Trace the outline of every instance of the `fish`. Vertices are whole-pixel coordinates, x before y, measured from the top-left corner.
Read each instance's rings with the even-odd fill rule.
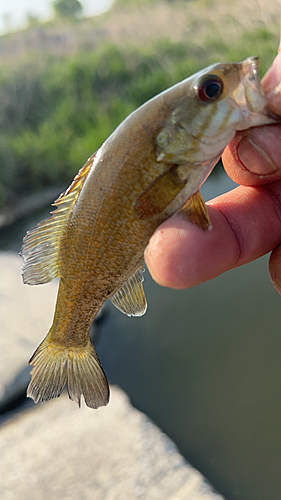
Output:
[[[90,336],[90,330],[94,319],[108,298],[123,313],[129,316],[141,316],[146,312],[147,304],[143,286],[144,251],[153,233],[162,222],[177,213],[204,230],[211,230],[211,224],[205,203],[200,193],[200,188],[218,161],[223,151],[237,131],[276,122],[276,117],[267,109],[267,100],[261,88],[258,57],[250,57],[240,63],[216,63],[194,74],[149,100],[127,117],[83,166],[69,187],[54,203],[55,209],[48,218],[29,231],[24,238],[21,250],[23,261],[22,274],[23,282],[30,285],[44,284],[60,277],[56,306],[52,325],[47,335],[34,353],[29,362],[33,367],[27,393],[36,403],[59,397],[66,385],[69,398],[80,406],[82,395],[88,407],[96,409],[109,403],[109,384]]]

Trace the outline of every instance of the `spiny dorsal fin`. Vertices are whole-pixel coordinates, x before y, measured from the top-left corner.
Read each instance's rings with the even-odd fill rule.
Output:
[[[158,214],[167,208],[167,207],[175,198],[180,192],[186,184],[186,180],[180,178],[178,174],[178,169],[179,165],[171,165],[171,167],[165,172],[154,180],[148,187],[137,199],[134,206],[135,214],[141,219],[146,219]]]
[[[193,223],[197,225],[204,230],[210,230],[212,226],[211,227],[211,223],[205,202],[200,192],[198,191],[186,201],[182,208],[179,210],[178,214],[184,216],[188,221]]]
[[[141,316],[145,313],[147,308],[147,304],[143,287],[142,283],[144,279],[142,273],[144,272],[144,268],[142,265],[129,279],[110,299],[114,306],[120,310],[120,311],[129,316]]]
[[[75,204],[87,176],[93,163],[94,155],[92,155],[84,166],[80,170],[67,190],[59,196],[53,205],[59,207],[53,211],[51,217],[41,222],[34,228],[27,232],[24,238],[21,253],[24,263],[22,269],[23,282],[27,284],[32,285],[47,283],[60,276],[59,261],[60,242],[72,208]]]

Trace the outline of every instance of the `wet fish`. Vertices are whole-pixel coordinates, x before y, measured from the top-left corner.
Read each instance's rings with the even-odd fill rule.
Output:
[[[261,89],[258,70],[259,62],[257,57],[251,57],[241,63],[215,64],[193,75],[150,100],[126,118],[95,154],[89,158],[70,186],[54,203],[57,208],[50,217],[28,232],[24,239],[21,252],[24,262],[22,273],[24,283],[32,285],[46,283],[59,276],[60,282],[54,319],[51,329],[30,360],[33,370],[27,393],[36,402],[43,402],[59,396],[66,384],[70,399],[80,404],[82,394],[88,407],[97,408],[109,402],[108,382],[90,338],[90,329],[95,316],[108,298],[121,311],[129,316],[140,316],[145,313],[147,306],[142,283],[144,250],[156,228],[176,211],[204,229],[210,229],[210,222],[205,204],[199,190],[236,131],[273,122],[274,118],[266,108],[267,101]]]

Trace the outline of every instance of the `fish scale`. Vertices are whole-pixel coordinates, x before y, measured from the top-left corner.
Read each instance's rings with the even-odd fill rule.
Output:
[[[93,156],[89,159],[66,191],[55,203],[57,207],[48,220],[40,223],[25,236],[21,252],[24,262],[22,272],[24,282],[33,285],[50,281],[56,277],[61,278],[53,323],[49,332],[30,360],[33,370],[27,394],[37,402],[43,402],[59,396],[66,385],[70,399],[80,404],[82,394],[88,407],[96,408],[107,404],[109,399],[108,382],[90,337],[91,323],[108,297],[118,309],[129,316],[140,316],[145,313],[147,306],[143,286],[143,267],[144,251],[155,229],[175,212],[205,230],[212,229],[208,212],[199,190],[219,158],[223,150],[238,130],[275,122],[276,118],[267,109],[258,74],[258,58],[252,57],[241,63],[216,64],[193,75],[150,100],[126,118]]]

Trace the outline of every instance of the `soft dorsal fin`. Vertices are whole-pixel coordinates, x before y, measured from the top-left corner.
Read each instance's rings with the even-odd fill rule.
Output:
[[[129,279],[110,299],[114,306],[120,310],[120,311],[129,316],[141,316],[145,313],[147,308],[147,304],[145,295],[142,283],[144,279],[143,276],[144,268],[142,265]]]
[[[156,178],[148,187],[137,199],[134,206],[135,214],[141,219],[146,219],[158,214],[167,208],[167,207],[175,198],[180,192],[186,184],[186,180],[180,178],[178,171],[179,165],[172,164],[168,170]]]
[[[75,204],[85,180],[93,163],[94,155],[92,155],[84,166],[80,170],[67,190],[59,196],[59,198],[54,202],[53,206],[57,206],[57,209],[53,211],[51,217],[41,222],[34,228],[27,232],[20,252],[24,262],[22,269],[23,282],[27,284],[32,285],[47,283],[60,276],[59,261],[60,244],[64,229],[66,227],[71,210]]]
[[[211,227],[211,223],[205,202],[200,192],[198,191],[186,201],[182,208],[179,210],[178,214],[185,217],[188,221],[193,223],[197,225],[204,230],[210,230],[212,226]]]

